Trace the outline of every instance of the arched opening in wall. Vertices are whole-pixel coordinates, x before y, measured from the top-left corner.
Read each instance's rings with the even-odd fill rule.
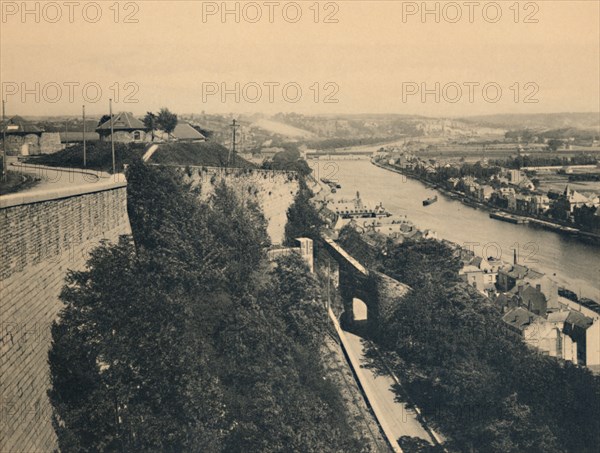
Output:
[[[139,131],[134,131],[133,134],[133,140],[138,141],[142,140],[141,139],[141,132]]]
[[[352,301],[353,307],[354,321],[364,321],[368,320],[368,309],[366,304],[362,300],[357,298],[353,298],[353,303]]]

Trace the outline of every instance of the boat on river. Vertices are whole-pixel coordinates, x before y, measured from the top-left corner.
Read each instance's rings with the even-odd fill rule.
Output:
[[[510,214],[499,211],[489,213],[489,217],[495,219],[515,224],[524,224],[529,223],[529,219]]]
[[[428,206],[438,201],[438,199],[437,195],[433,197],[427,199],[422,202],[423,206]]]

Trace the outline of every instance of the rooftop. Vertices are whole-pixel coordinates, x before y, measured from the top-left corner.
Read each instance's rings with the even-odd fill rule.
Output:
[[[4,122],[0,128],[2,131],[6,125],[6,134],[13,134],[42,133],[43,129],[28,121],[19,116],[14,116]]]
[[[188,123],[184,122],[178,122],[172,134],[176,139],[183,140],[201,140],[205,139],[205,136],[195,129]]]
[[[517,307],[507,312],[502,318],[503,321],[510,326],[521,331],[522,331],[536,319],[540,317],[533,313],[521,307]]]
[[[143,122],[133,116],[133,114],[128,112],[121,112],[114,116],[113,117],[113,130],[125,130],[138,129],[147,130],[147,129]],[[109,119],[96,128],[96,131],[110,131],[111,127],[111,123],[110,119]]]

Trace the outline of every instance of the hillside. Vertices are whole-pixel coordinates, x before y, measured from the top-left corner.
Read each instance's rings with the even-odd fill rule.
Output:
[[[315,138],[315,133],[293,126],[276,121],[264,119],[260,119],[251,125],[269,132],[291,138]]]
[[[469,123],[484,126],[497,127],[510,129],[514,128],[523,129],[528,128],[541,130],[566,128],[589,129],[600,131],[600,112],[582,113],[559,113],[537,114],[504,114],[475,116],[463,118],[459,120]]]
[[[80,168],[112,172],[112,152],[110,142],[92,142],[87,144],[86,149],[86,166],[83,165],[83,144],[72,145],[65,149],[52,154],[48,154],[32,156],[25,160],[27,163],[57,167]],[[146,148],[147,144],[141,143],[133,143],[129,144],[115,143],[115,153],[116,169],[118,172],[122,171],[125,165],[129,164],[137,158],[141,158]]]
[[[153,154],[150,160],[151,163],[178,165],[207,166],[220,167],[229,166],[243,168],[254,168],[255,165],[235,155],[231,157],[231,162],[228,166],[229,150],[217,143],[211,142],[185,143],[179,142],[160,144],[158,151]]]

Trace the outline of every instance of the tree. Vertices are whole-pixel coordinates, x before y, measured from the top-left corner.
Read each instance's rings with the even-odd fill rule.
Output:
[[[311,201],[313,194],[306,184],[304,180],[300,178],[299,190],[295,197],[294,202],[287,210],[287,222],[285,228],[285,235],[284,244],[290,246],[295,245],[295,239],[299,237],[307,237],[315,241],[320,238],[320,232],[324,222]]]
[[[54,410],[54,423],[61,451],[213,451],[218,448],[223,427],[219,385],[207,366],[208,355],[198,335],[193,335],[186,307],[197,303],[197,294],[171,290],[153,276],[150,265],[138,256],[130,239],[122,238],[118,245],[104,244],[93,252],[86,271],[70,273],[60,297],[65,304],[58,322],[52,326],[52,346],[49,356],[52,387],[49,394]]]
[[[249,291],[252,285],[259,282],[258,274],[265,273],[266,249],[270,244],[270,239],[267,232],[267,222],[258,205],[251,199],[243,201],[222,180],[215,188],[214,192],[210,199],[210,214],[211,218],[210,227],[214,235],[220,238],[220,257],[228,262],[226,274],[226,285],[229,292],[238,295],[242,295]]]
[[[177,125],[178,121],[177,115],[171,112],[166,108],[162,108],[159,112],[156,120],[159,127],[169,136],[174,130]]]
[[[519,452],[524,451],[547,452],[591,452],[600,442],[600,379],[584,368],[568,363],[563,363],[534,351],[510,334],[503,325],[501,312],[493,303],[456,277],[460,262],[452,247],[439,241],[424,240],[416,242],[408,241],[401,244],[386,243],[385,250],[373,249],[369,255],[375,257],[374,267],[411,286],[412,290],[397,303],[389,316],[382,319],[373,338],[384,353],[393,359],[390,363],[401,380],[403,387],[421,409],[424,416],[433,420],[447,439],[447,450],[454,451]],[[346,235],[344,247],[352,254],[363,246],[351,247],[362,238]],[[547,397],[547,388],[562,388],[552,399]],[[419,451],[420,446],[407,443],[406,447],[414,448]]]
[[[197,194],[172,169],[147,166],[137,159],[128,168],[128,210],[134,238],[124,237],[115,245],[104,243],[93,252],[84,272],[71,272],[60,297],[65,305],[52,329],[53,344],[49,356],[52,387],[49,393],[60,450],[67,452],[117,451],[264,452],[295,451],[317,452],[362,451],[362,446],[351,431],[339,390],[328,379],[320,357],[326,322],[317,283],[299,256],[281,257],[272,268],[266,257],[266,221],[255,203],[237,196],[235,191],[221,183],[208,203],[200,201]]]
[[[103,114],[99,121],[97,126],[99,127],[100,126],[111,119],[110,115],[106,114],[104,116]]]
[[[154,140],[154,132],[157,126],[157,115],[152,112],[147,112],[143,120],[145,127],[150,129],[151,131],[152,136],[152,140]]]
[[[295,171],[302,177],[309,175],[312,171],[307,162],[301,158],[299,151],[295,148],[290,148],[279,152],[273,156],[272,161],[268,161],[263,164],[263,168],[268,169],[290,171]]]
[[[548,149],[552,151],[555,151],[564,145],[564,143],[562,140],[554,139],[550,139],[548,142]]]

